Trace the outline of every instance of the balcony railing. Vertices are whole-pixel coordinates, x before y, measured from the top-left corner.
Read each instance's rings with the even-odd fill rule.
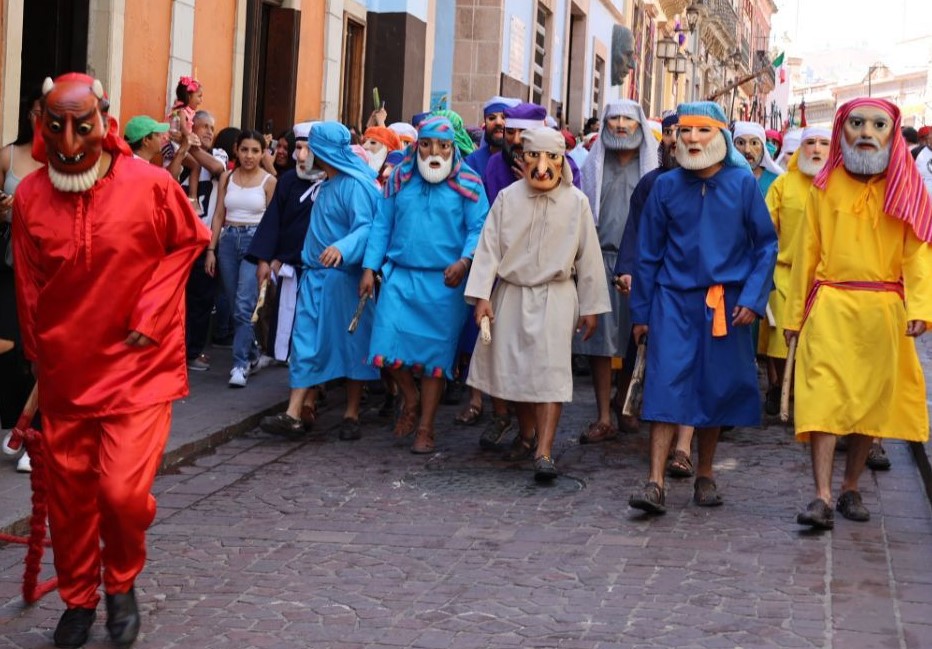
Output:
[[[738,16],[730,0],[705,0],[704,4],[707,8],[709,17],[715,19],[720,23],[726,34],[733,35],[736,40],[737,38]]]

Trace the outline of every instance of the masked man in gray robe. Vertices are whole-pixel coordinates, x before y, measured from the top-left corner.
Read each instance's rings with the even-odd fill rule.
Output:
[[[618,249],[628,218],[631,197],[640,179],[658,166],[656,147],[647,119],[638,103],[631,100],[618,100],[607,105],[603,113],[600,134],[581,170],[582,180],[581,188],[586,195],[595,221],[604,264],[604,272],[608,286],[612,285]],[[627,296],[613,290],[609,293],[612,309],[600,317],[597,333],[587,341],[577,338],[573,344],[573,353],[588,356],[596,397],[597,417],[580,436],[580,443],[595,443],[610,440],[618,434],[612,422],[611,388],[612,384],[612,357],[624,358],[629,344],[631,325]],[[615,408],[619,418],[627,386],[624,380],[616,395]],[[630,367],[623,374],[630,378]]]
[[[558,475],[551,453],[563,402],[572,401],[571,351],[574,332],[588,340],[597,328],[597,315],[611,310],[609,291],[599,249],[599,240],[586,196],[572,185],[572,172],[565,158],[565,141],[556,130],[537,127],[523,132],[525,177],[500,192],[486,220],[465,290],[466,300],[475,303],[475,318],[479,325],[485,315],[491,322],[491,344],[476,344],[469,371],[468,384],[492,396],[515,402],[520,433],[506,457],[513,460],[534,457],[535,479],[543,482],[552,480]]]

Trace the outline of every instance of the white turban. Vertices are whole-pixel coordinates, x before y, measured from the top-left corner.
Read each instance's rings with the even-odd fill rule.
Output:
[[[761,166],[775,174],[779,175],[784,173],[784,169],[775,162],[766,146],[767,139],[764,127],[760,124],[755,122],[737,121],[734,125],[733,138],[744,137],[755,137],[760,141],[763,149],[763,157],[761,162]]]
[[[657,143],[652,134],[650,123],[638,102],[631,100],[617,100],[606,104],[601,121],[603,129],[608,118],[622,116],[637,120],[640,124],[643,137],[639,150],[639,178],[658,167]],[[593,144],[580,172],[581,176],[581,189],[589,199],[595,223],[599,224],[599,214],[603,173],[606,150],[600,136]]]

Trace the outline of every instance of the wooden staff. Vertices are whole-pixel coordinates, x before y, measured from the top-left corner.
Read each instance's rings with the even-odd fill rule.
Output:
[[[492,341],[490,326],[490,320],[488,316],[483,316],[480,321],[480,338],[481,342],[485,345],[490,345]]]
[[[367,302],[370,296],[369,293],[365,293],[359,300],[354,314],[348,328],[348,333],[353,334],[358,327],[359,322],[364,311]]]
[[[646,336],[642,342],[638,344],[636,359],[628,391],[625,400],[623,408],[623,414],[627,416],[639,417],[641,409],[643,397],[644,379],[646,364]]]
[[[259,319],[259,313],[265,302],[269,280],[265,279],[262,283],[259,289],[258,299],[253,313],[251,317],[251,323],[256,324]]]
[[[781,392],[780,418],[783,423],[788,422],[790,417],[789,406],[790,393],[793,380],[795,359],[798,336],[792,339],[789,344]]]

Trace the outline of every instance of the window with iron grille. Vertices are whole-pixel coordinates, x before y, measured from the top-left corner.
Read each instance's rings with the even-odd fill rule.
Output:
[[[595,54],[595,63],[592,82],[592,116],[597,116],[602,105],[603,83],[605,72],[605,60],[600,56]]]
[[[532,102],[544,106],[545,88],[545,82],[548,75],[547,70],[548,58],[547,54],[548,46],[548,28],[551,15],[546,7],[539,5],[537,11],[535,29],[531,84],[532,92]]]

